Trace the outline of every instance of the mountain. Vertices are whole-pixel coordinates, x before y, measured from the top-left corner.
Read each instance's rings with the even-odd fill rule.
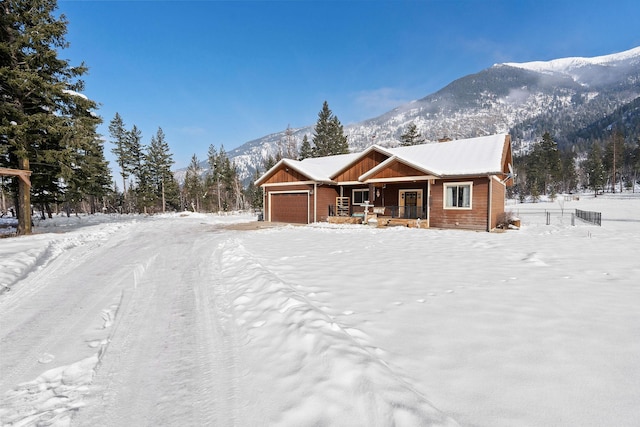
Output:
[[[622,117],[628,123],[638,123],[640,116],[638,105],[640,94],[640,46],[624,52],[591,58],[564,58],[548,61],[496,64],[489,68],[456,80],[433,94],[400,106],[378,117],[344,126],[352,152],[361,151],[374,143],[384,146],[397,146],[406,127],[413,122],[427,141],[436,141],[441,138],[459,139],[506,132],[511,134],[515,150],[526,150],[529,143],[540,140],[543,133],[549,130],[561,149],[577,145],[584,148],[591,138],[603,129],[619,126]],[[314,124],[307,127],[272,134],[246,143],[228,153],[245,181],[252,178],[256,167],[261,166],[265,157],[276,154],[288,138],[293,138],[299,146],[305,133],[311,141]]]

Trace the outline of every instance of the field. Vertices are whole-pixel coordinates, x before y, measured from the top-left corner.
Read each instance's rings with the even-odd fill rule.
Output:
[[[0,419],[3,425],[93,425],[382,426],[451,425],[474,426],[634,426],[640,418],[640,289],[640,196],[624,194],[533,204],[513,204],[509,208],[523,220],[521,229],[495,233],[318,224],[267,228],[236,225],[254,220],[248,216],[215,216],[186,213],[153,217],[98,217],[58,218],[39,224],[35,236],[0,239],[0,394]],[[602,212],[602,227],[570,220],[575,208]]]

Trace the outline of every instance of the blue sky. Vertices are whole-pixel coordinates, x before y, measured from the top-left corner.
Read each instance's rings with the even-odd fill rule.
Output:
[[[228,151],[246,142],[291,127],[314,125],[324,100],[344,125],[375,117],[403,103],[429,95],[459,77],[474,73],[500,62],[523,62],[573,56],[597,56],[640,47],[640,33],[637,22],[640,12],[638,0],[607,1],[531,0],[313,1],[81,1],[59,0],[59,11],[69,20],[67,38],[70,46],[59,54],[74,65],[84,61],[91,71],[85,77],[85,94],[102,105],[98,112],[105,120],[99,131],[108,138],[108,123],[118,111],[129,129],[134,123],[142,132],[145,145],[160,126],[166,134],[177,168],[187,166],[193,153],[204,161],[210,144]],[[112,145],[105,145],[109,161]]]

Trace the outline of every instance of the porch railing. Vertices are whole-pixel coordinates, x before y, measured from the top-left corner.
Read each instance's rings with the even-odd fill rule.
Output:
[[[411,206],[385,206],[383,207],[369,207],[369,213],[372,214],[377,213],[378,216],[382,216],[394,218],[413,219],[427,219],[427,211],[425,207]],[[350,206],[348,216],[356,216],[364,213],[364,208],[359,206]],[[338,216],[336,213],[336,205],[328,205],[328,212],[329,216]],[[385,208],[383,212],[379,213],[383,208]]]

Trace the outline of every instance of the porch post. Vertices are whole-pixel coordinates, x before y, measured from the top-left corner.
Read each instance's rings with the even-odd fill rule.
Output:
[[[488,214],[487,221],[487,231],[489,232],[491,231],[492,211],[492,185],[493,185],[491,176],[489,176],[488,179],[488,209],[487,216]]]
[[[317,222],[317,184],[318,183],[314,182],[314,223]]]

